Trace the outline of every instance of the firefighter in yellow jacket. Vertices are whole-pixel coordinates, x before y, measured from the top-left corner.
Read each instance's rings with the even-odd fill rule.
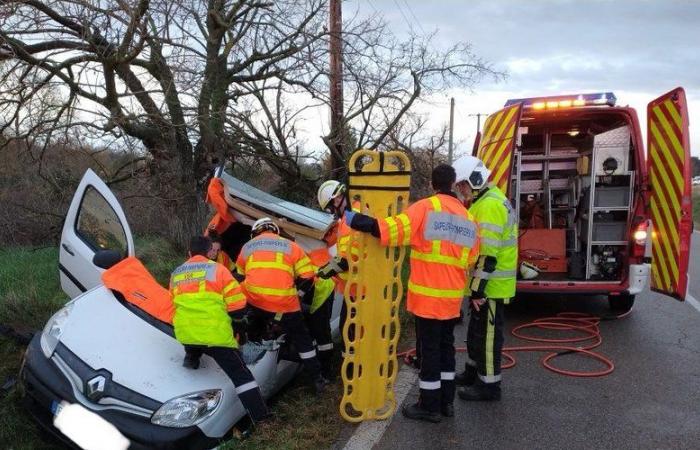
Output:
[[[471,204],[469,211],[478,223],[480,244],[479,257],[471,277],[469,302],[471,313],[467,336],[468,355],[464,372],[456,376],[457,383],[466,386],[458,390],[458,396],[464,400],[501,400],[501,356],[503,344],[503,308],[515,295],[516,279],[518,230],[516,217],[510,202],[499,188],[487,182],[490,172],[477,157],[465,156],[454,162],[457,191]]]
[[[232,328],[232,318],[238,319],[247,303],[239,284],[223,266],[206,258],[212,247],[210,239],[204,236],[196,236],[191,239],[189,247],[189,259],[172,273],[170,281],[170,289],[175,309],[173,322],[176,339],[184,345],[186,354],[183,366],[193,369],[199,368],[201,354],[205,354],[211,357],[229,377],[235,386],[235,390],[252,421],[256,423],[266,418],[269,413],[258,385],[250,371],[244,363],[237,349],[238,343]]]

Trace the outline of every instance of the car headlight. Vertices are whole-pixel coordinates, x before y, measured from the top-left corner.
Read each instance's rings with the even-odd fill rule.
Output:
[[[51,357],[56,347],[63,332],[73,306],[72,302],[70,302],[57,312],[49,319],[44,328],[40,340],[41,349],[47,358]]]
[[[152,424],[170,427],[182,428],[192,426],[201,422],[208,417],[215,411],[221,400],[222,396],[221,390],[208,390],[190,394],[172,399],[163,404],[154,414],[151,419]]]

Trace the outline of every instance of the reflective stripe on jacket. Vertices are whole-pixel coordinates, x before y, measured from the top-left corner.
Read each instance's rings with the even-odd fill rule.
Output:
[[[444,320],[459,317],[461,304],[465,294],[467,282],[467,271],[478,255],[478,228],[475,221],[457,198],[446,194],[439,194],[419,201],[408,207],[404,213],[378,220],[381,244],[387,246],[411,245],[411,249],[407,301],[407,310],[420,317]]]
[[[246,301],[239,284],[225,267],[202,256],[197,255],[191,258],[173,271],[170,281],[170,289],[175,307],[173,322],[176,338],[184,344],[230,347],[236,348],[238,344],[234,336],[228,312],[236,311],[245,307]]]
[[[487,298],[498,299],[511,299],[515,294],[518,256],[517,251],[518,226],[514,211],[510,202],[498,187],[492,185],[488,191],[476,200],[469,209],[479,226],[480,248],[479,254],[492,256],[496,258],[496,266],[494,272],[474,274],[487,281],[484,292]]]
[[[250,304],[269,312],[282,313],[300,311],[300,303],[295,282],[298,277],[314,279],[316,269],[299,245],[287,239],[270,232],[263,232],[245,244],[239,254],[236,264],[237,272],[245,276],[243,287]]]
[[[339,221],[337,240],[337,254],[346,259],[349,264],[351,260],[357,261],[360,256],[358,245],[350,246],[352,230],[346,222],[341,218]],[[336,290],[342,293],[344,293],[349,276],[349,272],[342,272],[337,274],[334,278],[336,282]],[[361,206],[360,202],[354,201],[352,204],[352,210],[355,212],[360,212]]]
[[[228,269],[230,271],[232,271],[235,267],[235,263],[224,250],[220,250],[217,255],[216,262],[222,265]]]

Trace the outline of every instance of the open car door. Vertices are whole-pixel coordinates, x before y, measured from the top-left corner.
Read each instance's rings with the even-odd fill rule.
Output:
[[[508,197],[513,160],[513,153],[521,116],[522,102],[506,107],[490,115],[485,122],[483,134],[478,143],[478,150],[476,156],[481,159],[491,172],[489,181],[495,183]]]
[[[75,193],[64,221],[59,252],[59,267],[61,286],[65,293],[72,298],[102,283],[100,274],[104,271],[93,263],[93,257],[99,250],[112,250],[118,252],[122,258],[135,255],[132,235],[124,213],[116,198],[104,182],[89,168],[84,175]]]
[[[677,88],[650,102],[647,109],[648,130],[647,134],[648,146],[648,155],[647,159],[649,178],[650,200],[650,215],[653,226],[652,239],[651,289],[683,301],[687,292],[690,245],[692,230],[691,175],[688,114],[685,94],[683,88]]]

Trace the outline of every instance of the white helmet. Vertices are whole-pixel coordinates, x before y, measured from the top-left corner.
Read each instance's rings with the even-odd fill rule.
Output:
[[[540,274],[540,269],[536,265],[523,261],[520,266],[520,273],[523,279],[527,280],[536,278]]]
[[[473,190],[481,190],[487,183],[491,172],[483,163],[480,159],[473,156],[462,156],[453,163],[452,166],[455,170],[456,174],[456,184],[466,180],[471,187]]]
[[[251,231],[253,235],[257,235],[266,230],[272,231],[277,234],[280,232],[279,227],[268,217],[264,217],[257,220],[253,225]]]
[[[336,180],[327,180],[318,188],[317,194],[318,202],[322,209],[325,210],[327,209],[332,199],[344,194],[346,189],[345,185]]]

